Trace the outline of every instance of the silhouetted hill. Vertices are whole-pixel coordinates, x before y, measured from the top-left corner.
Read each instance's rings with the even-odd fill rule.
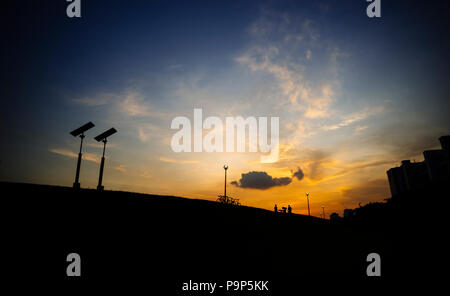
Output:
[[[297,287],[299,279],[306,282],[313,279],[366,279],[366,256],[373,251],[383,256],[383,278],[394,278],[404,269],[407,258],[402,257],[404,244],[397,245],[392,233],[397,228],[386,229],[386,225],[364,229],[348,223],[330,223],[321,219],[299,215],[279,214],[266,210],[243,206],[230,206],[211,201],[113,191],[100,192],[87,189],[75,191],[68,187],[7,183],[0,183],[3,207],[8,212],[7,245],[10,249],[9,257],[14,263],[14,269],[9,273],[14,277],[23,277],[23,271],[32,266],[42,267],[31,277],[69,281],[65,274],[67,253],[78,252],[82,259],[82,282],[87,283],[125,279],[134,281],[143,280],[148,283],[163,286],[170,282],[174,293],[179,292],[180,282],[192,279],[250,279],[271,280],[275,290]],[[34,254],[32,264],[26,254]]]

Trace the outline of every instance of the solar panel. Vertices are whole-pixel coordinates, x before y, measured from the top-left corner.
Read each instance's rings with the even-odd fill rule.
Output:
[[[114,128],[112,128],[95,137],[94,139],[99,142],[113,134],[117,132],[118,131]]]
[[[76,129],[69,133],[75,137],[83,133],[89,129],[95,126],[92,122],[89,122],[84,125]]]

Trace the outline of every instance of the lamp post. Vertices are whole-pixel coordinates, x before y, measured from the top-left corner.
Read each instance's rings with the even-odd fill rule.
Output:
[[[103,172],[104,168],[105,156],[105,152],[107,140],[106,138],[101,141],[104,143],[103,149],[103,153],[102,155],[100,168],[99,177],[98,183],[97,190],[102,191],[104,188],[104,186],[102,186]]]
[[[98,142],[102,141],[104,145],[103,146],[103,152],[100,167],[99,178],[98,183],[97,190],[101,191],[105,188],[104,187],[102,184],[103,174],[105,159],[105,152],[107,140],[107,136],[108,137],[117,132],[118,131],[114,128],[110,128],[110,129],[99,135],[94,138],[97,142]]]
[[[306,193],[307,200],[308,212],[308,216],[310,216],[310,212],[309,199],[309,192]]]
[[[322,207],[323,219],[325,219],[325,215],[324,208],[326,206],[322,205]]]
[[[227,199],[226,191],[227,179],[227,173],[228,165],[225,164],[223,167],[225,172],[225,177],[224,192],[224,198]]]
[[[90,129],[95,126],[92,122],[89,122],[84,125],[70,132],[71,135],[75,137],[79,136],[81,138],[80,147],[78,155],[77,165],[76,170],[75,181],[73,184],[73,188],[75,189],[79,189],[80,187],[79,179],[80,171],[82,156],[82,149],[83,141],[85,137],[84,132]]]
[[[78,157],[77,166],[76,170],[75,181],[73,184],[73,188],[78,189],[80,188],[79,178],[80,170],[82,155],[82,150],[83,140],[85,137],[84,133],[83,132],[80,136],[81,139],[79,152]]]

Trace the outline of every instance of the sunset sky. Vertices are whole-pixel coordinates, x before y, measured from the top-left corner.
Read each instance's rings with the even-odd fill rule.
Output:
[[[79,139],[71,136],[70,131],[91,120],[97,126],[86,133],[80,181],[82,187],[96,188],[102,148],[92,137],[113,126],[119,131],[108,141],[104,185],[106,189],[120,190],[214,200],[223,192],[223,164],[229,164],[228,181],[237,183],[248,172],[264,172],[272,178],[291,178],[286,182],[263,189],[228,184],[227,193],[245,205],[268,209],[290,205],[295,213],[307,214],[305,193],[310,192],[311,213],[318,217],[323,204],[327,214],[390,197],[386,170],[399,164],[402,159],[423,160],[422,150],[440,147],[438,137],[450,133],[450,86],[449,82],[450,20],[443,17],[446,8],[438,3],[382,0],[382,18],[367,18],[365,0],[339,1],[82,1],[82,18],[70,20],[65,13],[66,1],[18,1],[6,8],[3,29],[0,129],[2,135],[0,180],[69,186],[74,182]],[[260,163],[260,153],[174,153],[169,142],[176,131],[170,128],[172,119],[183,115],[193,120],[194,108],[201,108],[204,116],[280,117],[280,154],[277,163]],[[303,175],[292,175],[300,169]]]

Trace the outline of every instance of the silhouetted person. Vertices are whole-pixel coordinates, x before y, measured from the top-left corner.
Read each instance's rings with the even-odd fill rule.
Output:
[[[288,214],[291,214],[292,213],[292,209],[290,205],[288,205]]]
[[[278,209],[276,203],[274,207],[274,212],[278,212]]]

